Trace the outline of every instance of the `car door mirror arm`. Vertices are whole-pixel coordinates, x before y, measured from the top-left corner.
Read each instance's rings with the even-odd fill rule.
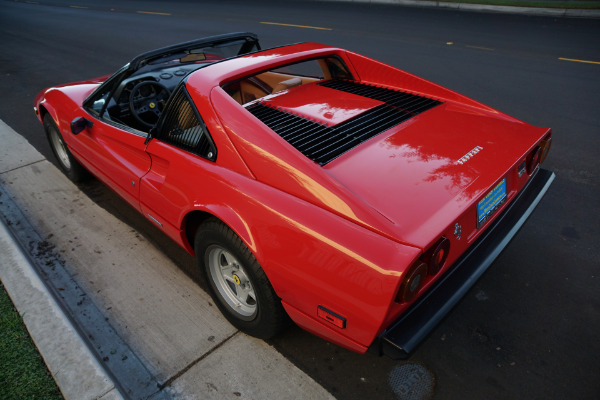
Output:
[[[71,131],[74,135],[78,135],[80,133],[85,129],[89,127],[91,127],[95,124],[93,122],[83,117],[77,117],[71,122],[70,127]]]

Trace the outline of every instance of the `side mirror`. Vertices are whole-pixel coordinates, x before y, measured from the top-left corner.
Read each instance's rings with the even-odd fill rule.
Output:
[[[75,135],[77,135],[81,132],[88,127],[92,127],[93,126],[93,122],[88,120],[83,117],[77,117],[71,122],[70,126],[71,132]]]

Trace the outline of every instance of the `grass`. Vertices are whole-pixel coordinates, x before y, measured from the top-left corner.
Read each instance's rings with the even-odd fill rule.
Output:
[[[594,0],[576,0],[572,1],[568,0],[546,0],[548,1],[540,0],[438,0],[451,3],[479,4],[488,5],[511,6],[526,7],[553,8],[566,9],[600,9],[600,1]]]
[[[0,282],[0,399],[64,399],[31,339],[20,316],[14,307],[2,284]]]

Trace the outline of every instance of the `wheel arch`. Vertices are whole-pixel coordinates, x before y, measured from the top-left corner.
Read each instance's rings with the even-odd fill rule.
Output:
[[[228,227],[239,237],[255,256],[258,260],[258,250],[255,239],[251,232],[248,224],[232,209],[224,206],[215,205],[209,206],[205,209],[194,209],[187,213],[183,219],[182,228],[186,247],[191,254],[195,254],[194,243],[195,237],[198,227],[210,219],[216,219],[222,222]]]
[[[56,110],[49,104],[45,101],[42,101],[38,106],[38,116],[39,120],[43,123],[45,121],[43,121],[46,115],[50,115],[53,120],[57,125],[60,130],[60,122],[57,116]]]

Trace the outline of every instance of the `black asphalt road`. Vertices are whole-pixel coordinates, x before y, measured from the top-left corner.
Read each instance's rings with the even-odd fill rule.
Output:
[[[555,182],[526,226],[481,280],[408,362],[421,365],[434,375],[435,399],[600,399],[600,249],[600,20],[571,19],[463,12],[448,10],[345,3],[244,1],[178,1],[2,0],[0,4],[0,118],[21,134],[49,159],[54,159],[31,109],[34,95],[44,87],[111,73],[140,52],[181,41],[225,32],[250,30],[259,34],[264,47],[302,41],[316,41],[343,47],[371,56],[451,88],[533,124],[553,127],[554,145],[545,166],[558,174]],[[340,399],[394,399],[403,386],[389,380],[404,362],[351,353],[295,328],[271,342],[276,348]],[[166,238],[96,181],[81,186],[95,201],[146,235],[186,269],[191,264],[188,256],[174,246],[165,243]]]

